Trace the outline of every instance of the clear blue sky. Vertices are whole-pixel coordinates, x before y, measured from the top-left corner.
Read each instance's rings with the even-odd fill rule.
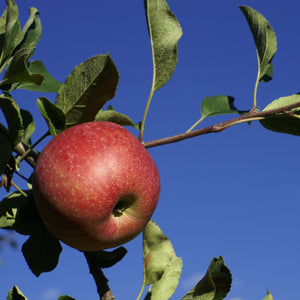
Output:
[[[153,217],[172,242],[178,256],[183,257],[183,272],[178,288],[172,299],[180,299],[206,271],[209,263],[213,257],[222,255],[233,274],[232,290],[228,296],[228,300],[243,300],[262,299],[269,288],[275,300],[298,299],[300,257],[299,218],[300,205],[298,161],[299,155],[299,138],[269,131],[257,123],[239,125],[218,134],[210,134],[175,144],[149,149],[158,166],[161,177],[162,187],[159,205]],[[147,141],[184,132],[200,117],[200,106],[204,97],[223,94],[235,97],[235,105],[242,110],[251,109],[253,89],[257,71],[256,53],[251,33],[238,5],[249,5],[263,14],[270,22],[277,36],[278,50],[273,61],[274,67],[274,79],[269,83],[259,85],[258,104],[262,109],[272,100],[299,92],[300,40],[300,4],[296,1],[249,1],[169,1],[169,5],[181,23],[184,34],[179,43],[179,60],[175,73],[167,85],[155,93],[146,124],[145,137]],[[93,55],[110,53],[120,72],[120,81],[116,96],[110,103],[117,110],[129,115],[136,121],[140,121],[150,89],[152,74],[151,52],[144,13],[143,1],[102,1],[96,0],[74,1],[38,1],[18,0],[23,25],[28,16],[27,7],[34,6],[40,10],[43,29],[42,39],[38,45],[34,58],[43,60],[49,72],[62,82],[75,66]],[[52,272],[43,274],[38,279],[31,273],[20,251],[5,248],[0,254],[3,263],[0,267],[0,299],[5,299],[9,289],[16,284],[30,300],[55,300],[59,294],[68,294],[78,300],[98,299],[94,282],[89,274],[83,255],[65,245],[58,267]],[[127,244],[128,254],[118,265],[104,272],[117,299],[131,300],[136,298],[142,282],[142,240],[141,236]],[[46,129],[45,121],[37,113],[36,98],[42,94],[23,91],[12,94],[22,108],[33,110],[38,130],[33,137],[35,141]],[[221,118],[211,118],[204,122],[203,127],[218,122]],[[20,246],[27,238],[17,235]],[[0,190],[1,197],[5,195],[4,190]],[[50,95],[51,100],[55,101],[55,95]],[[4,10],[4,0],[0,7]]]

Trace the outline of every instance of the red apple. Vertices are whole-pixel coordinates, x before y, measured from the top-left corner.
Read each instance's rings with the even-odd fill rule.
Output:
[[[33,190],[35,202],[40,215],[48,229],[59,239],[68,245],[82,251],[95,251],[118,246],[135,238],[144,228],[150,219],[157,205],[160,189],[160,180],[157,168],[151,156],[137,138],[122,126],[109,122],[92,122],[80,124],[65,130],[52,139],[42,151],[37,161],[33,177]]]

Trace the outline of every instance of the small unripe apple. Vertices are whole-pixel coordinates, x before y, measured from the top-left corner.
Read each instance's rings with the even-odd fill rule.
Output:
[[[160,189],[160,180],[158,170],[151,156],[137,138],[122,126],[109,122],[90,122],[74,126],[65,130],[52,139],[42,151],[37,161],[33,176],[33,190],[35,202],[39,213],[46,226],[56,237],[68,245],[82,251],[95,251],[118,246],[135,238],[144,228],[150,219],[157,205]]]

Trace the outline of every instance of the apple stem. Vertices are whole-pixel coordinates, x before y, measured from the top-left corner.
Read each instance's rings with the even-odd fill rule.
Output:
[[[85,257],[87,261],[89,267],[90,273],[93,277],[97,287],[97,291],[100,297],[100,300],[115,300],[115,297],[112,293],[108,285],[108,280],[105,276],[101,268],[94,263],[94,262],[89,255],[88,252],[84,252]]]

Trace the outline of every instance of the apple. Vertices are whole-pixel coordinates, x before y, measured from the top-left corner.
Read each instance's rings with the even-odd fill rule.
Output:
[[[100,121],[80,124],[69,128],[60,133],[50,141],[39,155],[33,175],[33,193],[37,209],[45,225],[55,236],[66,244],[81,251],[95,251],[115,247],[125,243],[133,239],[143,230],[150,219],[155,209],[159,198],[160,188],[160,179],[158,170],[152,158],[140,141],[124,127],[111,122]]]

